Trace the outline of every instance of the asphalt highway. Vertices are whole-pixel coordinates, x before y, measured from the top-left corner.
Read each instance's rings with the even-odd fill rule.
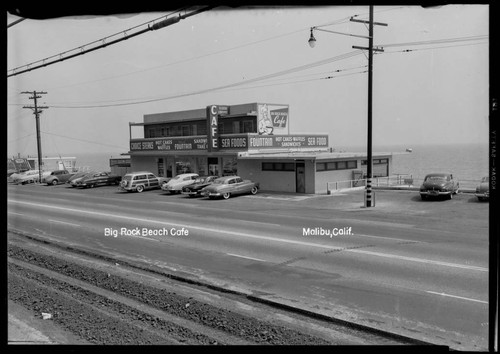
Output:
[[[451,200],[435,201],[421,201],[416,191],[376,191],[376,202],[373,208],[363,208],[363,190],[326,195],[304,195],[265,193],[233,197],[227,200],[212,200],[167,194],[159,190],[136,193],[119,192],[116,186],[80,190],[64,186],[8,185],[8,228],[108,254],[118,258],[139,260],[178,275],[322,314],[460,350],[486,350],[488,327],[488,203],[478,202],[472,194],[459,194]]]

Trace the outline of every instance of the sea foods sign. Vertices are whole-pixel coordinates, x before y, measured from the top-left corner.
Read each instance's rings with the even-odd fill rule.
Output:
[[[258,149],[280,149],[315,148],[328,148],[328,135],[274,135],[270,136],[249,136],[249,143],[248,148],[249,150]]]
[[[302,149],[313,148],[328,149],[328,135],[278,135],[264,136],[253,134],[243,134],[239,135],[219,136],[215,144],[219,150],[233,150],[242,151],[268,149]],[[172,151],[209,151],[208,148],[210,139],[205,137],[181,137],[177,138],[139,139],[130,142],[130,151],[163,151],[167,152]]]

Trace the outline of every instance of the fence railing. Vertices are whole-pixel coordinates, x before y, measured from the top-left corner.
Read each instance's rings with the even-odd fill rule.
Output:
[[[396,175],[383,177],[372,177],[372,187],[395,187],[403,189],[418,188],[423,182],[424,177],[415,177],[410,174],[400,174]],[[326,188],[328,193],[335,191],[346,189],[350,189],[362,187],[366,187],[366,178],[359,178],[361,179],[327,182]],[[474,190],[479,184],[481,180],[458,180],[459,184],[461,190]]]

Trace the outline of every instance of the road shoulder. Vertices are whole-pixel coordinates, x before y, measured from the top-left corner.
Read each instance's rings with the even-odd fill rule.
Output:
[[[44,320],[39,318],[26,308],[10,300],[8,302],[8,345],[57,344],[88,344],[86,342],[75,335],[59,327],[50,319]]]

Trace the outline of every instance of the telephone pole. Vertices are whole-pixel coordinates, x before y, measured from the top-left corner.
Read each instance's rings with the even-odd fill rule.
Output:
[[[36,122],[37,144],[38,157],[39,177],[39,184],[42,180],[42,157],[41,142],[40,129],[39,116],[43,109],[47,109],[50,107],[44,106],[37,106],[37,98],[41,98],[40,94],[47,94],[47,92],[41,92],[33,91],[34,92],[27,91],[22,92],[22,94],[30,94],[34,95],[28,98],[34,100],[34,106],[26,106],[22,107],[32,109],[35,116]]]
[[[373,43],[374,30],[374,25],[387,26],[387,23],[374,22],[373,15],[373,5],[369,5],[369,21],[355,19],[351,17],[350,21],[368,24],[369,34],[369,44],[368,48],[365,47],[353,46],[353,48],[358,49],[368,50],[368,119],[367,126],[368,131],[367,136],[367,171],[366,194],[366,207],[371,207],[375,205],[372,201],[372,179],[373,175],[372,170],[373,161],[372,154],[372,99],[373,73],[373,52],[378,51],[383,52],[383,48],[374,48]]]

